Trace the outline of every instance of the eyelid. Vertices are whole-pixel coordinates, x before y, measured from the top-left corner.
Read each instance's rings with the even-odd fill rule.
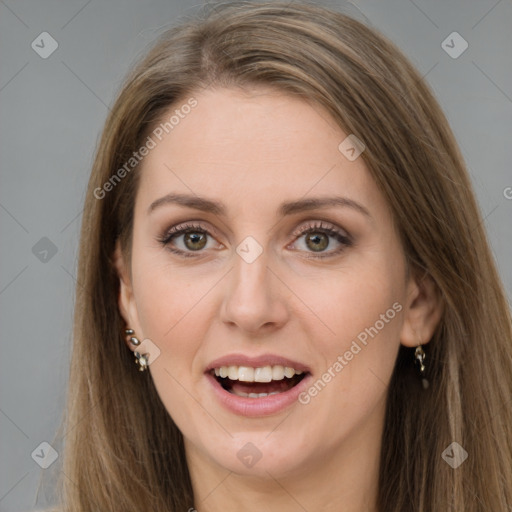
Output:
[[[348,239],[352,239],[348,232],[332,223],[327,221],[319,220],[314,221],[308,221],[309,223],[304,224],[295,231],[293,232],[293,236],[297,237],[309,231],[315,230],[315,229],[335,232],[340,235]]]
[[[175,225],[170,228],[166,229],[162,235],[158,237],[160,242],[165,243],[170,240],[173,235],[177,235],[178,236],[184,234],[187,230],[194,231],[200,231],[204,232],[208,235],[213,236],[216,238],[220,238],[220,235],[216,229],[211,225],[205,226],[203,225],[204,221],[196,220],[190,220]]]

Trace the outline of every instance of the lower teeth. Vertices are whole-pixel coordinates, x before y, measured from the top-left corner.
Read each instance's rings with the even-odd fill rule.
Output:
[[[240,391],[238,392],[234,392],[230,390],[231,393],[241,397],[256,398],[264,397],[279,394],[279,392],[278,391],[269,393],[245,393]]]

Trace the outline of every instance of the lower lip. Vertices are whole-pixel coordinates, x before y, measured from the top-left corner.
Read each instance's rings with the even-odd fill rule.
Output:
[[[298,398],[301,392],[307,388],[311,375],[307,375],[296,385],[287,391],[273,395],[269,395],[265,397],[254,398],[242,397],[229,392],[223,388],[212,374],[205,374],[211,385],[216,396],[219,400],[227,409],[236,414],[249,417],[254,417],[271,415],[282,411],[294,403],[298,402]]]

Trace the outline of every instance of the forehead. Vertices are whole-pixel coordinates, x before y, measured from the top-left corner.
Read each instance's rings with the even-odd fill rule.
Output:
[[[249,91],[237,89],[211,89],[192,95],[196,103],[192,109],[181,107],[190,103],[190,98],[185,98],[168,109],[162,120],[163,124],[172,118],[173,124],[151,136],[156,145],[143,160],[139,196],[146,205],[158,196],[174,191],[213,196],[227,202],[232,199],[254,207],[271,207],[277,201],[291,200],[308,195],[324,195],[338,193],[363,201],[382,202],[362,158],[350,161],[338,147],[348,136],[320,106],[274,90],[258,88]]]

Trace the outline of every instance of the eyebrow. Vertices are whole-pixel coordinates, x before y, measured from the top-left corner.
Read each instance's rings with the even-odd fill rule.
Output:
[[[352,208],[372,220],[369,210],[359,203],[351,199],[340,196],[323,197],[302,199],[282,203],[277,212],[282,216],[318,209],[336,206]],[[170,204],[176,204],[220,216],[226,216],[226,207],[221,202],[205,198],[195,195],[170,193],[154,201],[148,208],[148,215],[159,207]]]

